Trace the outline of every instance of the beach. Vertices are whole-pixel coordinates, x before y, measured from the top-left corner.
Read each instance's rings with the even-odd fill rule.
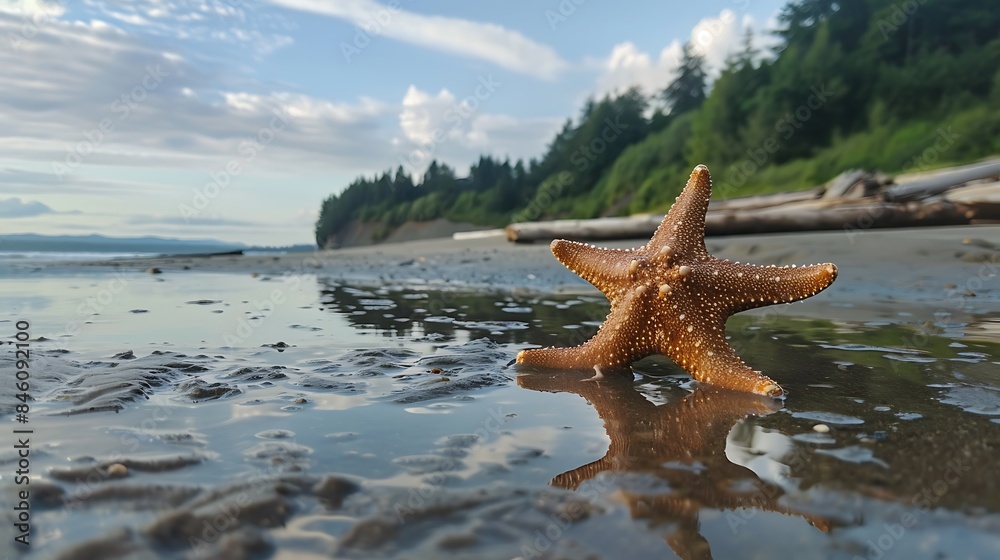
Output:
[[[731,343],[745,360],[787,388],[784,400],[720,391],[698,384],[666,358],[647,358],[634,366],[634,377],[590,382],[576,373],[526,370],[511,363],[519,350],[537,345],[579,345],[594,333],[608,311],[606,298],[554,259],[546,244],[516,245],[499,238],[426,240],[310,253],[121,258],[86,261],[5,263],[0,295],[14,312],[0,323],[11,349],[23,330],[32,354],[27,422],[19,423],[14,352],[3,353],[0,415],[30,439],[30,483],[17,484],[18,440],[9,432],[0,460],[4,505],[30,488],[31,555],[46,558],[470,558],[769,557],[828,558],[998,557],[1000,551],[1000,485],[994,473],[1000,430],[1000,225],[710,237],[707,250],[720,258],[763,265],[836,263],[840,276],[831,288],[811,299],[737,314],[726,324]],[[7,508],[1,552],[14,556],[19,511]],[[610,247],[636,247],[642,240],[609,242]]]
[[[934,314],[946,310],[961,315],[998,304],[996,259],[1000,256],[1000,225],[863,230],[854,228],[845,232],[809,232],[706,238],[708,251],[720,258],[741,262],[781,265],[833,262],[841,269],[839,282],[823,296],[796,303],[794,308],[804,312],[820,305],[825,316],[859,320],[889,316],[902,304],[920,320],[932,319]],[[499,237],[466,240],[434,239],[300,254],[240,256],[121,259],[92,261],[80,267],[140,271],[156,268],[166,273],[201,272],[242,274],[275,277],[314,275],[340,282],[442,290],[483,290],[507,292],[600,295],[597,290],[565,269],[552,255],[546,243],[515,245]],[[598,244],[613,248],[629,248],[639,246],[644,240],[627,240]]]

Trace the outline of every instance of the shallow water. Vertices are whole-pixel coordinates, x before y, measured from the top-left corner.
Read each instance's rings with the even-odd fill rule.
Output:
[[[580,344],[594,332],[608,310],[603,297],[458,292],[347,285],[306,275],[275,277],[192,273],[155,275],[122,273],[7,278],[0,283],[0,300],[15,312],[0,323],[8,341],[19,318],[32,322],[30,422],[14,423],[13,354],[8,349],[1,358],[0,414],[10,427],[31,428],[31,556],[62,558],[286,558],[367,557],[570,558],[593,557],[1000,558],[1000,482],[995,475],[1000,443],[1000,342],[996,336],[1000,310],[981,310],[970,322],[910,324],[906,313],[864,323],[797,315],[794,304],[737,315],[727,324],[732,343],[747,362],[783,384],[789,396],[781,401],[697,387],[683,371],[661,357],[637,363],[634,378],[588,381],[585,374],[517,370],[510,364],[519,349],[533,345]],[[2,504],[14,503],[17,459],[12,432],[5,430],[0,466]],[[0,529],[0,553],[19,554],[9,506]]]

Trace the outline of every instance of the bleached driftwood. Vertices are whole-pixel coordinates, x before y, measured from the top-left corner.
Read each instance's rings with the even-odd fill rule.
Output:
[[[565,239],[573,240],[616,239],[625,239],[647,237],[653,232],[665,216],[661,214],[576,220],[562,220],[516,223],[508,225],[505,229],[507,240],[517,242],[533,242],[538,240]]]
[[[892,201],[903,201],[924,198],[943,193],[972,181],[994,178],[1000,178],[1000,158],[987,161],[949,169],[941,172],[925,175],[890,187],[884,190],[881,196],[883,200]]]
[[[714,236],[798,231],[837,230],[851,231],[878,228],[969,224],[973,222],[1000,220],[1000,203],[977,202],[964,203],[941,200],[926,203],[920,202],[895,203],[868,199],[830,204],[804,204],[780,206],[754,212],[727,212],[709,211],[706,217],[706,234]],[[518,242],[548,241],[555,238],[581,241],[647,238],[652,234],[662,219],[662,215],[647,215],[642,217],[606,218],[587,220],[564,220],[511,224],[505,230],[508,240]]]
[[[825,190],[822,186],[803,191],[785,192],[763,195],[758,195],[720,200],[712,200],[709,206],[709,211],[724,211],[747,210],[770,207],[790,203],[819,199],[823,194]]]
[[[989,182],[990,178],[1000,178],[1000,158],[974,164],[928,173],[898,177],[903,183],[885,187],[891,181],[883,174],[854,170],[846,171],[824,185],[805,191],[761,195],[711,202],[706,219],[706,234],[725,235],[820,230],[853,230],[873,228],[951,225],[1000,221],[1000,181]],[[564,220],[511,224],[504,230],[509,241],[531,242],[558,238],[576,240],[611,240],[649,237],[662,219],[662,214],[582,220]]]

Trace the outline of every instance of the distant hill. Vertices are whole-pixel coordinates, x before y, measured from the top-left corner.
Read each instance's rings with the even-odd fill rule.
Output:
[[[182,254],[223,252],[248,249],[245,244],[206,239],[194,240],[175,239],[151,236],[128,238],[109,237],[95,234],[90,235],[70,236],[30,234],[8,234],[0,236],[0,252],[92,252]]]

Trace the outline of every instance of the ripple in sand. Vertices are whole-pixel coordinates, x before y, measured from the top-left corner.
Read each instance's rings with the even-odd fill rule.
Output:
[[[57,480],[69,482],[85,481],[89,483],[93,481],[100,482],[110,477],[109,468],[116,464],[124,465],[129,471],[144,473],[159,473],[177,470],[202,463],[206,459],[199,455],[185,455],[179,456],[130,457],[126,458],[121,457],[111,460],[79,467],[57,468],[50,469],[48,476]]]
[[[488,387],[506,385],[512,378],[500,372],[512,357],[500,346],[485,338],[458,345],[452,345],[439,349],[435,354],[422,359],[395,377],[401,386],[393,391],[389,397],[397,403],[408,404],[444,397],[450,397]],[[445,372],[447,376],[431,373],[435,369]]]
[[[221,399],[236,396],[242,394],[242,390],[233,386],[219,382],[212,383],[200,378],[192,378],[183,381],[178,384],[177,388],[185,398],[195,402]]]

